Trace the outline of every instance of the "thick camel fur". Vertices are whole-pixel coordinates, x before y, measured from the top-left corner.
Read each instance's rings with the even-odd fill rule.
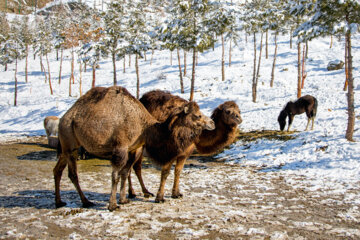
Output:
[[[51,136],[57,136],[58,134],[58,132],[59,118],[55,116],[47,116],[44,120],[44,126],[46,133],[48,139]]]
[[[199,137],[192,139],[196,148],[199,153],[209,155],[215,153],[234,142],[237,132],[237,125],[241,123],[242,121],[239,108],[235,102],[231,101],[227,101],[216,108],[213,112],[211,118],[215,123],[215,129],[211,130],[203,130]],[[173,95],[167,91],[155,90],[144,94],[140,100],[149,112],[160,122],[165,121],[172,113],[176,109],[188,103],[188,101],[180,97]],[[149,196],[149,192],[144,185],[141,175],[141,164],[142,160],[138,160],[134,166],[134,170],[138,178],[145,196]],[[132,187],[130,177],[129,180],[129,197],[135,197],[135,193]],[[175,193],[172,197],[179,197],[180,193]],[[192,152],[188,152],[185,157],[188,158]],[[143,157],[140,153],[138,156]]]
[[[176,111],[164,123],[160,123],[147,111],[143,105],[124,88],[114,86],[107,88],[97,87],[90,90],[78,100],[65,114],[60,120],[59,127],[59,138],[60,142],[58,150],[59,159],[54,169],[55,189],[55,203],[57,208],[66,205],[60,198],[60,182],[62,173],[65,167],[68,166],[68,175],[78,192],[84,207],[89,207],[93,205],[84,195],[79,185],[76,162],[78,149],[81,145],[91,154],[111,160],[112,170],[112,184],[108,210],[112,211],[118,207],[116,201],[116,189],[121,177],[120,198],[119,203],[127,203],[125,185],[131,168],[141,153],[143,144],[149,145],[148,152],[152,153],[153,146],[164,145],[164,142],[178,142],[174,138],[184,136],[177,134],[180,129],[192,136],[197,137],[203,129],[214,129],[214,122],[201,113],[196,103],[191,102]],[[171,152],[164,157],[157,159],[157,155],[149,155],[157,162],[163,164],[160,187],[156,200],[161,202],[163,199],[165,182],[172,163],[182,157],[175,154],[185,152],[192,147],[192,142],[185,141],[168,150]],[[178,188],[178,182],[173,185]]]

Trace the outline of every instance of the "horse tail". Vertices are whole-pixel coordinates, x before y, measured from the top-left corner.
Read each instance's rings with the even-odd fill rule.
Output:
[[[314,96],[314,104],[312,112],[312,117],[314,117],[315,119],[317,112],[318,102],[316,98]]]

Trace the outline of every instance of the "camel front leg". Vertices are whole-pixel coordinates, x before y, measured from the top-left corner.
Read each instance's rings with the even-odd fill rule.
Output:
[[[161,177],[160,186],[156,196],[155,201],[157,203],[164,202],[164,195],[165,183],[168,176],[170,172],[172,164],[172,160],[170,163],[165,164],[162,168],[161,173]]]
[[[177,159],[176,165],[174,171],[174,183],[172,191],[172,198],[180,198],[183,196],[180,192],[179,187],[179,183],[181,172],[183,168],[186,161],[186,157],[181,157]]]

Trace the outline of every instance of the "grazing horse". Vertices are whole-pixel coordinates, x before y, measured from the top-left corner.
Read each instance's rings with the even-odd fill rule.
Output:
[[[290,101],[286,104],[285,108],[281,111],[278,117],[278,121],[280,126],[280,130],[283,131],[285,127],[286,123],[286,117],[289,117],[288,123],[288,127],[287,131],[289,131],[295,115],[298,115],[304,113],[305,111],[308,119],[307,125],[305,131],[307,131],[310,120],[312,120],[312,125],[311,130],[313,130],[314,124],[314,120],[316,116],[317,110],[318,102],[316,98],[310,95],[306,95],[302,97],[301,97],[296,101],[294,102]]]

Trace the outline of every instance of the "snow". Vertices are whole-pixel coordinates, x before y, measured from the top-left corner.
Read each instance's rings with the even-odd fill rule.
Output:
[[[353,188],[360,178],[359,107],[359,98],[360,86],[359,82],[360,46],[360,36],[354,34],[352,44],[353,63],[354,69],[356,122],[354,136],[355,142],[349,142],[344,138],[347,124],[347,103],[346,94],[343,90],[345,76],[344,69],[335,71],[327,71],[326,67],[329,62],[342,57],[344,53],[344,41],[334,41],[333,48],[329,48],[331,38],[321,38],[309,42],[309,58],[306,65],[307,76],[303,93],[315,96],[319,101],[318,113],[313,131],[304,131],[307,121],[305,115],[296,116],[291,129],[299,131],[294,133],[295,139],[287,141],[265,140],[265,139],[250,143],[237,142],[216,157],[219,161],[225,159],[227,165],[256,166],[265,171],[279,171],[284,175],[293,174],[305,177],[298,188],[319,189],[326,189],[335,193]],[[242,37],[237,46],[233,47],[231,67],[226,66],[226,80],[221,82],[221,47],[218,43],[215,48],[199,54],[198,66],[196,66],[195,99],[205,114],[210,115],[212,110],[224,101],[234,100],[241,109],[243,121],[239,127],[244,132],[255,130],[278,130],[277,116],[287,101],[296,99],[297,70],[297,51],[289,48],[289,36],[280,36],[274,87],[269,87],[274,45],[271,38],[269,45],[269,59],[263,58],[261,63],[257,102],[253,104],[251,92],[253,49],[252,37],[248,37],[248,42]],[[75,66],[75,83],[72,87],[72,97],[68,94],[70,70],[70,52],[65,52],[61,84],[58,84],[59,63],[54,52],[50,56],[50,65],[54,94],[50,95],[49,86],[40,70],[39,58],[33,59],[31,53],[29,59],[29,82],[25,84],[25,60],[20,61],[18,67],[18,106],[13,106],[14,96],[14,64],[9,65],[9,70],[5,72],[2,67],[0,74],[0,141],[4,142],[28,136],[44,135],[43,118],[52,115],[61,117],[79,97],[79,66]],[[140,95],[150,90],[157,89],[167,90],[184,98],[189,99],[191,69],[191,53],[187,54],[187,74],[184,79],[186,94],[180,94],[177,60],[174,52],[171,66],[170,51],[156,51],[150,63],[151,52],[147,52],[147,61],[140,59]],[[126,57],[126,72],[123,74],[123,62],[117,62],[118,85],[125,87],[134,95],[136,94],[136,76],[133,56],[130,68]],[[102,59],[96,72],[96,86],[111,86],[113,77],[111,59]],[[92,73],[89,68],[82,75],[82,92],[88,91],[91,87]],[[200,237],[203,233],[185,229],[184,234]],[[360,205],[360,200],[348,195],[346,200]],[[262,229],[255,228],[250,231],[262,232]],[[71,237],[76,239],[78,234],[74,233]],[[226,59],[230,58],[226,52]]]

